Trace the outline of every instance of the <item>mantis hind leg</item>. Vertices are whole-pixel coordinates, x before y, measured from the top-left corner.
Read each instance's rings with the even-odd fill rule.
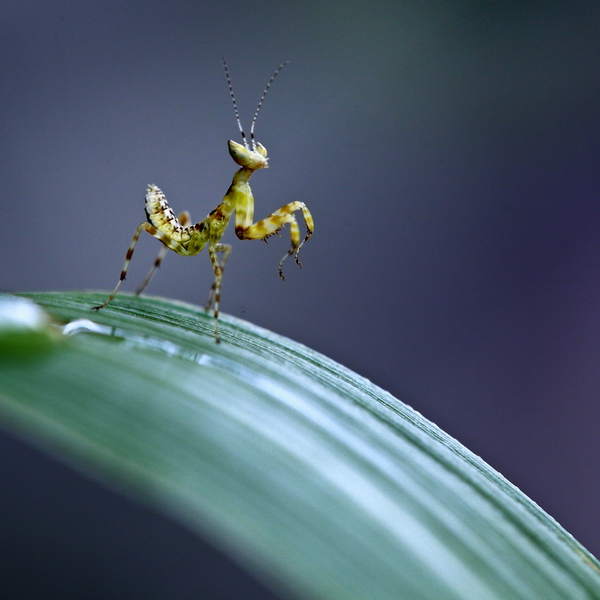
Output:
[[[138,287],[135,292],[136,296],[142,294],[152,279],[154,275],[161,265],[168,250],[167,246],[163,246],[159,252],[157,256],[151,269],[144,279]]]
[[[127,251],[125,260],[118,283],[109,297],[103,304],[91,308],[94,310],[99,310],[107,306],[113,300],[126,276],[128,268],[140,235],[143,230],[159,240],[168,248],[180,254],[184,255],[188,254],[187,250],[177,242],[168,237],[168,236],[151,224],[147,222],[143,222],[137,227],[129,247]]]
[[[156,272],[160,267],[169,248],[167,246],[163,246],[159,252],[150,271],[135,291],[136,296],[142,294],[143,292],[149,284]],[[189,212],[183,211],[178,217],[180,224],[184,227],[188,227],[191,223]]]

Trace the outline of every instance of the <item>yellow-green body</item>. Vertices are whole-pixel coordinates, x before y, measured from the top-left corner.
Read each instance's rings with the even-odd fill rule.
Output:
[[[298,254],[301,246],[312,234],[314,227],[312,216],[303,202],[290,202],[262,220],[254,223],[254,198],[248,181],[256,169],[269,167],[266,149],[256,142],[253,149],[229,140],[229,154],[241,167],[234,175],[232,182],[222,201],[204,220],[192,226],[187,211],[177,217],[169,205],[163,192],[153,183],[148,186],[145,202],[147,220],[138,226],[128,250],[119,281],[113,292],[106,302],[94,309],[103,308],[113,299],[125,277],[134,249],[142,229],[165,244],[156,260],[152,269],[136,293],[142,293],[162,261],[168,248],[183,256],[192,256],[201,252],[208,243],[209,256],[213,267],[215,277],[209,298],[207,309],[214,304],[215,338],[219,341],[217,324],[223,271],[231,250],[231,245],[220,243],[232,215],[235,211],[235,232],[239,239],[264,239],[278,232],[286,223],[290,223],[291,248],[279,262],[279,273],[283,280],[282,266],[285,259],[293,253],[299,267]],[[294,212],[302,210],[307,232],[306,236],[300,244],[300,231]],[[220,262],[217,253],[223,253]]]

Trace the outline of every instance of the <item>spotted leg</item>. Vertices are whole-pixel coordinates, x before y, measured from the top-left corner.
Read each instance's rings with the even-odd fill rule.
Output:
[[[100,310],[109,304],[115,297],[120,286],[125,279],[130,262],[141,232],[145,231],[154,237],[158,239],[169,248],[182,255],[189,255],[189,252],[180,244],[168,236],[148,222],[142,222],[137,228],[127,251],[125,260],[118,283],[109,298],[103,304],[92,307],[95,310]]]
[[[214,325],[214,333],[217,343],[221,342],[218,336],[218,321],[220,297],[222,278],[225,266],[231,252],[231,246],[227,244],[216,243],[209,245],[208,250],[209,255],[213,268],[215,278],[209,293],[209,299],[204,309],[209,310],[213,305]],[[224,253],[220,263],[217,255],[219,252]]]
[[[281,260],[279,264],[279,274],[282,279],[285,279],[282,271],[283,263],[288,256],[294,255],[297,264],[301,267],[298,256],[301,247],[311,236],[314,230],[314,223],[311,213],[303,202],[296,201],[287,204],[280,208],[264,219],[253,224],[245,225],[244,221],[248,217],[242,214],[240,219],[236,211],[236,235],[241,239],[265,239],[272,235],[277,233],[286,223],[290,224],[291,247]],[[294,213],[299,210],[302,211],[307,231],[305,238],[300,243],[300,231],[298,223]]]

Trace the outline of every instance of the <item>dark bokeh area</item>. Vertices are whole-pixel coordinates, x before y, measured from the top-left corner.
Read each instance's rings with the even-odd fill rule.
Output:
[[[278,600],[274,594],[215,548],[167,518],[138,504],[124,492],[110,491],[0,431],[0,479],[2,486],[0,497],[0,529],[3,535],[0,550],[0,591],[3,598],[35,599],[110,599],[114,600],[155,599],[197,600],[203,598],[214,600]]]
[[[286,282],[278,280],[277,265],[289,242],[274,237],[267,244],[238,241],[230,230],[223,240],[233,245],[222,292],[222,309],[311,346],[360,373],[408,403],[482,457],[545,509],[594,554],[600,555],[600,480],[598,424],[600,413],[600,57],[598,38],[599,2],[316,2],[290,3],[114,2],[9,1],[2,8],[0,68],[0,134],[4,150],[0,168],[1,289],[7,291],[63,289],[113,289],[135,226],[144,219],[143,198],[148,182],[159,185],[176,211],[189,210],[197,222],[219,203],[235,170],[225,142],[239,137],[220,59],[226,57],[246,129],[269,76],[284,59],[291,61],[270,90],[256,126],[257,139],[269,149],[270,167],[252,178],[258,219],[293,199],[307,202],[317,227],[302,253],[303,270],[286,263]],[[204,304],[212,278],[208,257],[182,258],[171,253],[147,292]],[[148,236],[139,243],[124,290],[132,291],[147,272],[159,244]]]

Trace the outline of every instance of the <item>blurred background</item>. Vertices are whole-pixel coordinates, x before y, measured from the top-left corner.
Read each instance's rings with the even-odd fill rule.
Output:
[[[252,177],[258,219],[293,199],[307,203],[315,219],[315,236],[303,247],[301,271],[288,260],[285,283],[277,275],[277,263],[288,247],[287,232],[266,244],[236,240],[232,226],[223,240],[234,245],[222,291],[222,310],[304,343],[364,375],[422,413],[488,462],[545,509],[596,556],[600,555],[600,435],[600,63],[598,2],[398,1],[210,2],[175,0],[90,1],[4,0],[0,12],[0,137],[3,151],[0,163],[0,287],[1,291],[113,289],[135,227],[144,219],[143,200],[147,183],[159,185],[176,212],[187,209],[198,222],[221,201],[236,168],[227,151],[227,139],[240,140],[220,58],[227,57],[243,124],[247,128],[268,78],[283,60],[291,61],[268,93],[255,132],[270,153],[270,168]],[[204,305],[213,278],[206,253],[189,260],[170,252],[147,292]],[[160,244],[147,235],[140,240],[123,290],[133,291],[148,270]]]

